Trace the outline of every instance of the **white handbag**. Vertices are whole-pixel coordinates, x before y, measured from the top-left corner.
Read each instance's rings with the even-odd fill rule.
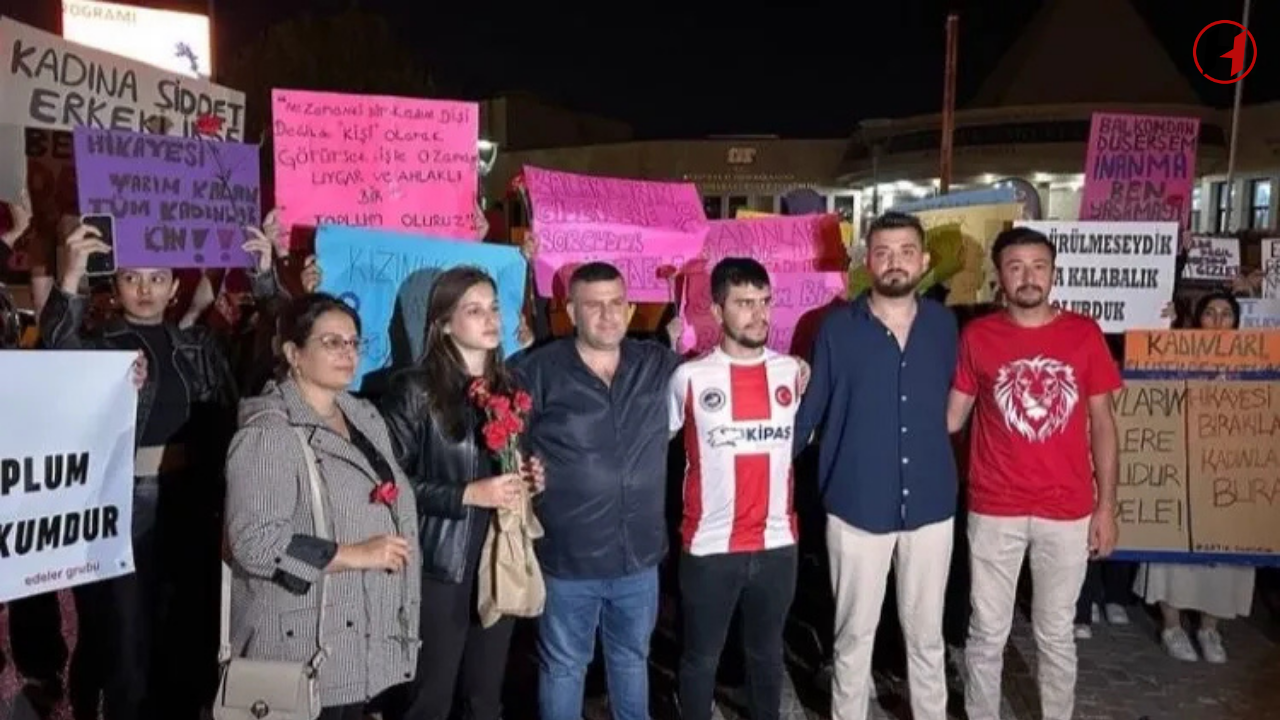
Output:
[[[319,604],[316,652],[308,662],[259,660],[232,657],[230,638],[230,612],[231,572],[225,561],[222,566],[222,587],[219,660],[221,667],[221,677],[212,710],[213,720],[315,720],[321,712],[317,675],[328,654],[323,638],[327,577],[323,575],[319,582]],[[319,474],[315,457],[303,430],[295,427],[306,461],[315,536],[325,539],[329,538]]]

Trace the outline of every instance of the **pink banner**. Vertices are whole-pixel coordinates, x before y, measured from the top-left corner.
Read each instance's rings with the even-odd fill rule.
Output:
[[[276,205],[283,227],[313,227],[326,224],[392,229],[440,238],[475,240],[476,234],[478,107],[475,103],[327,93],[274,89],[272,122]]]
[[[828,307],[845,296],[846,277],[844,272],[797,272],[793,273],[771,273],[772,307],[768,347],[782,353],[808,357],[819,324]],[[682,314],[683,330],[680,345],[682,351],[704,352],[720,342],[722,331],[712,312],[709,273],[693,272],[684,275]]]
[[[1199,118],[1099,113],[1093,113],[1079,220],[1120,221],[1172,221],[1187,229],[1189,225],[1200,122]]]
[[[579,264],[602,260],[616,266],[624,274],[630,300],[641,302],[672,302],[671,274],[700,253],[709,226],[694,184],[643,181],[580,175],[525,166],[523,174],[533,217],[531,228],[537,237],[538,249],[535,259],[535,280],[538,294],[544,297],[562,297],[568,276]]]
[[[832,214],[796,216],[772,216],[743,219],[711,221],[709,230],[702,254],[708,272],[718,262],[726,257],[748,257],[759,261],[772,273],[796,273],[818,271],[843,271],[847,264],[847,255],[841,239],[838,215]]]

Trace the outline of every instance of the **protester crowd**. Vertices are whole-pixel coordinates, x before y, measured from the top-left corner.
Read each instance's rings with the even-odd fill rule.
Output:
[[[655,340],[628,337],[632,310],[623,276],[606,262],[574,269],[566,290],[572,337],[538,337],[521,327],[522,352],[504,359],[496,283],[480,269],[461,267],[442,272],[429,292],[423,354],[373,398],[350,392],[364,342],[359,315],[339,299],[318,293],[322,271],[313,258],[290,257],[274,223],[252,231],[249,303],[228,314],[209,277],[198,275],[193,307],[180,306],[180,276],[168,269],[120,268],[108,284],[106,312],[94,314],[84,274],[88,260],[108,247],[84,225],[66,233],[58,280],[37,319],[42,348],[137,351],[138,399],[132,533],[136,573],[74,588],[78,632],[64,692],[56,600],[44,595],[9,604],[18,668],[46,699],[68,695],[76,718],[183,720],[237,701],[221,666],[241,660],[278,662],[268,680],[313,682],[323,720],[498,718],[516,617],[537,617],[538,711],[543,720],[580,720],[587,672],[601,642],[611,711],[616,720],[648,720],[650,650],[664,577],[674,578],[681,611],[680,708],[688,720],[710,720],[718,666],[735,612],[740,612],[750,718],[778,718],[784,682],[784,629],[796,593],[800,534],[824,533],[834,605],[832,711],[838,720],[867,718],[872,694],[872,651],[891,569],[905,644],[912,714],[918,720],[947,717],[945,616],[958,611],[948,590],[954,552],[967,547],[965,703],[970,720],[1000,718],[1002,664],[1023,563],[1029,562],[1043,718],[1070,719],[1076,694],[1076,643],[1098,606],[1116,623],[1123,613],[1087,589],[1116,544],[1117,431],[1110,398],[1122,385],[1119,364],[1096,321],[1051,305],[1056,247],[1034,229],[1007,229],[990,247],[1003,301],[961,328],[953,311],[915,291],[931,264],[918,219],[891,211],[872,222],[864,240],[872,289],[826,309],[811,352],[795,358],[769,350],[770,276],[756,259],[726,258],[711,273],[712,308],[724,338],[713,351],[692,360],[676,353],[677,319]],[[1179,611],[1204,612],[1195,637],[1206,660],[1226,661],[1214,618],[1247,613],[1253,578],[1235,570],[1143,566],[1138,592],[1164,612],[1163,642],[1174,657],[1195,659]],[[1193,318],[1198,327],[1234,327],[1240,315],[1230,294],[1204,299]],[[668,527],[668,458],[672,450],[685,456],[677,527]],[[818,522],[800,522],[797,497],[811,483],[824,502]],[[509,551],[524,562],[514,580],[491,576]],[[796,475],[793,462],[816,444],[816,476]],[[501,613],[482,611],[495,592],[524,593]],[[0,255],[30,217],[17,207]],[[962,463],[951,450],[957,434],[968,436]],[[213,312],[236,321],[212,329]]]

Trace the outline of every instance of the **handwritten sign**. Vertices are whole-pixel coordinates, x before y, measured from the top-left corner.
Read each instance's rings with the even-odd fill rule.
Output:
[[[1264,274],[1262,286],[1262,297],[1273,299],[1280,299],[1280,238],[1266,238],[1261,240],[1261,268]]]
[[[1186,383],[1181,381],[1130,381],[1112,397],[1119,441],[1120,472],[1117,489],[1117,521],[1120,529],[1119,546],[1127,550],[1188,550],[1191,514],[1188,510],[1186,447]]]
[[[1238,238],[1223,238],[1196,236],[1191,239],[1187,254],[1187,262],[1184,268],[1184,277],[1188,279],[1202,280],[1229,281],[1236,279],[1240,274],[1241,259],[1240,244]]]
[[[0,124],[67,130],[84,127],[180,136],[204,135],[232,141],[244,140],[245,102],[243,93],[78,44],[0,16],[0,40],[3,44],[0,67]]]
[[[578,264],[604,260],[618,267],[626,281],[629,299],[642,302],[671,302],[671,282],[662,272],[664,268],[678,269],[700,252],[709,229],[697,188],[692,183],[671,183],[588,176],[524,166],[524,178],[532,210],[532,229],[538,239],[535,273],[537,292],[544,297],[562,296],[567,277]]]
[[[845,274],[841,272],[801,272],[797,273],[771,273],[770,278],[773,298],[768,346],[781,353],[807,356],[821,318],[833,301],[843,298],[845,291]],[[680,341],[682,351],[704,352],[718,344],[722,338],[722,329],[713,314],[709,272],[686,273],[681,314],[684,328]]]
[[[773,216],[711,221],[701,256],[708,272],[718,262],[727,257],[748,257],[759,261],[772,273],[798,273],[820,271],[843,271],[847,263],[847,255],[841,239],[838,215]]]
[[[1188,456],[1193,552],[1263,554],[1280,552],[1280,463],[1280,382],[1223,382],[1189,381],[1188,386]]]
[[[1243,329],[1280,329],[1280,298],[1237,298],[1241,311],[1239,327]]]
[[[734,219],[748,219],[768,217],[782,217],[777,214],[743,208],[740,208],[735,212]],[[839,230],[842,243],[847,247],[852,243],[854,230],[852,223],[844,221],[839,221]]]
[[[1189,223],[1200,122],[1199,118],[1100,113],[1093,113],[1079,216],[1081,220],[1118,221],[1167,221],[1185,229]]]
[[[436,278],[443,270],[462,265],[476,266],[486,271],[497,284],[501,313],[504,351],[510,354],[520,349],[516,338],[524,294],[527,264],[519,249],[510,246],[423,238],[381,230],[324,225],[317,232],[317,259],[322,271],[322,291],[341,297],[359,312],[368,346],[358,368],[354,385],[369,388],[373,379],[366,375],[408,365],[420,356],[423,348],[427,301]]]
[[[476,103],[377,96],[351,95],[279,89],[273,91],[272,130],[276,180],[276,203],[284,227],[334,225],[392,229],[447,238],[472,240],[476,237],[478,109]]]
[[[1243,373],[1270,370],[1280,367],[1280,332],[1264,330],[1167,330],[1163,331],[1130,331],[1125,333],[1125,368],[1129,370],[1174,373]]]
[[[1056,247],[1055,275],[1051,298],[1055,306],[1090,316],[1098,321],[1105,333],[1117,333],[1132,329],[1167,328],[1171,319],[1161,316],[1173,295],[1178,237],[1178,227],[1172,223],[1115,223],[1036,221],[1015,223],[1044,233]]]
[[[117,263],[120,267],[236,267],[252,265],[251,257],[240,248],[248,236],[244,228],[260,226],[259,147],[197,138],[179,138],[126,132],[78,128],[75,132],[75,152],[80,210],[85,214],[109,214],[115,218],[115,243]]]

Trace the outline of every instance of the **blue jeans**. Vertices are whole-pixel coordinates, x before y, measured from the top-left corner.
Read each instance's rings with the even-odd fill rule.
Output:
[[[586,670],[593,659],[597,630],[602,637],[610,705],[614,720],[649,720],[648,659],[651,637],[657,618],[659,589],[657,567],[636,574],[608,580],[568,580],[545,576],[547,591],[545,610],[539,620],[539,703],[541,720],[582,720]]]

